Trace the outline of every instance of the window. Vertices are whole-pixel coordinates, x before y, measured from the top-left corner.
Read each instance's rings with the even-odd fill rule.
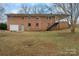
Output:
[[[28,23],[29,28],[31,25],[31,23]]]
[[[32,16],[28,16],[28,19],[32,18],[30,17]]]
[[[51,19],[51,16],[48,16],[47,18],[48,20]]]
[[[39,17],[35,18],[38,19],[39,19]]]
[[[39,25],[39,23],[36,23],[37,28]]]
[[[51,19],[51,17],[48,18]]]
[[[24,20],[24,17],[21,18]]]
[[[36,23],[40,22],[39,21],[39,17],[36,17],[35,20]]]
[[[50,23],[48,23],[48,26],[50,26]]]

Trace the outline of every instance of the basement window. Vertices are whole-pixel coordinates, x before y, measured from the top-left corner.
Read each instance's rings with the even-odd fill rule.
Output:
[[[29,28],[31,25],[31,23],[28,23]]]
[[[39,23],[36,23],[36,27],[40,26],[39,25]]]

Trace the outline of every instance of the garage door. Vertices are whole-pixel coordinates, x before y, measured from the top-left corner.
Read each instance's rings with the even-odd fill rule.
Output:
[[[19,26],[17,25],[10,25],[10,31],[19,31]]]

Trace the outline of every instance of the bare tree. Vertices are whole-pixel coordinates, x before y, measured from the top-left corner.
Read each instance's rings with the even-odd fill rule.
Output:
[[[36,14],[42,14],[47,13],[46,10],[47,8],[48,10],[48,6],[45,4],[40,4],[29,6],[27,5],[29,4],[21,4],[21,8],[20,13],[29,14],[29,13]]]
[[[67,14],[71,16],[66,19],[69,21],[70,21],[71,27],[71,32],[75,32],[76,23],[79,15],[79,4],[77,3],[64,3],[60,4],[56,4],[58,8],[60,8],[65,12],[63,13]]]
[[[46,5],[43,6],[39,5],[41,6],[36,5],[34,7],[33,5],[32,12],[35,14],[44,14],[45,12],[45,7]]]
[[[19,13],[28,14],[30,10],[30,9],[27,4],[21,4],[21,10],[20,8]]]

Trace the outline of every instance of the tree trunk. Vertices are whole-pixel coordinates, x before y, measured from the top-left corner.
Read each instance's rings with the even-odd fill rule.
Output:
[[[74,33],[75,33],[76,23],[74,21],[71,26],[71,32]]]
[[[75,28],[74,25],[71,29],[71,32],[74,33],[75,32]]]

